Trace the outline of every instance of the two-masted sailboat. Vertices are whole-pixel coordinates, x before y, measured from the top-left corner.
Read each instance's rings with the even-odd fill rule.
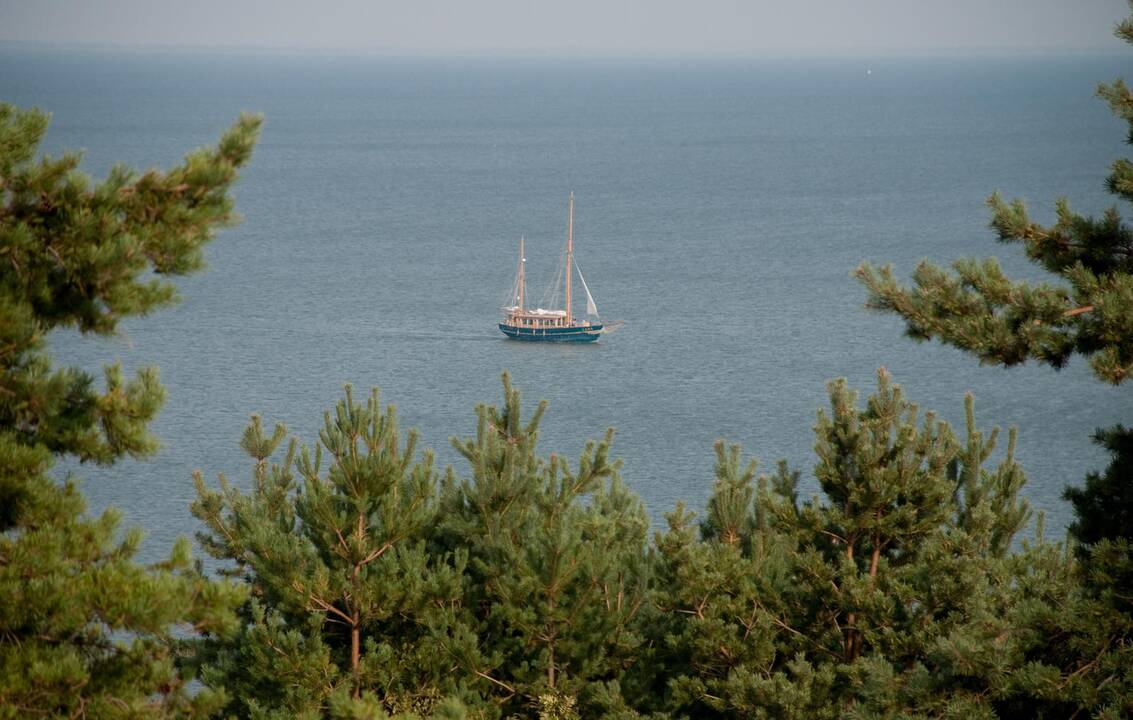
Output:
[[[565,266],[565,276],[565,298],[562,309],[527,308],[524,243],[521,238],[517,276],[509,302],[503,309],[505,318],[499,324],[500,330],[510,338],[520,340],[550,342],[594,342],[602,333],[604,325],[598,318],[598,311],[581,272],[573,258],[573,214],[574,200],[571,192],[568,203],[568,224]],[[575,318],[572,308],[572,274],[577,272],[587,299],[586,318]],[[558,281],[551,293],[551,307],[557,306],[557,293]]]

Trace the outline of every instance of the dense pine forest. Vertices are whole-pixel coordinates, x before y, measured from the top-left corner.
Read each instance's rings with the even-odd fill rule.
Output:
[[[124,318],[156,312],[178,300],[172,279],[203,268],[203,247],[235,217],[230,190],[252,155],[262,119],[245,115],[215,144],[166,171],[137,172],[120,165],[98,182],[79,172],[79,154],[37,157],[49,116],[0,103],[0,718],[613,718],[1133,718],[1133,426],[1096,430],[1112,461],[1065,490],[1076,517],[1066,538],[1045,538],[1041,515],[1028,505],[1014,430],[1002,434],[967,396],[965,424],[954,428],[915,403],[918,378],[894,378],[880,368],[874,387],[856,388],[834,379],[814,427],[812,467],[759,467],[738,446],[716,443],[715,487],[703,512],[677,506],[655,532],[639,498],[621,482],[613,430],[572,459],[539,446],[540,425],[555,420],[546,403],[525,402],[504,372],[500,400],[476,407],[476,436],[451,440],[464,464],[443,471],[377,392],[348,387],[327,411],[318,437],[291,440],[286,428],[254,415],[239,443],[248,455],[248,478],[196,476],[197,545],[220,571],[207,573],[185,538],[156,566],[136,562],[141,532],[121,527],[117,512],[90,515],[75,484],[52,473],[61,457],[103,465],[154,454],[158,444],[147,428],[165,399],[156,367],[129,378],[112,365],[101,380],[51,358],[45,340],[58,327],[110,336]],[[1013,282],[994,260],[959,259],[949,269],[922,263],[903,286],[898,269],[863,265],[856,270],[868,308],[899,315],[913,341],[940,340],[986,363],[1008,366],[1030,361],[1061,367],[1075,354],[1088,360],[1098,380],[1126,393],[1133,371],[1133,232],[1115,209],[1095,218],[1078,215],[1061,201],[1053,226],[1036,224],[1021,202],[989,197],[992,232],[1050,273],[1049,283]],[[1121,80],[1099,86],[1098,94],[1133,132],[1133,93]],[[1133,160],[1117,160],[1105,183],[1120,202],[1133,202]],[[801,498],[797,487],[804,471],[816,478],[821,495]],[[1133,44],[1133,17],[1116,34]]]

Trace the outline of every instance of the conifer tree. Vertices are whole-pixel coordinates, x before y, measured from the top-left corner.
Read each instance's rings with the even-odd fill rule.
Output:
[[[234,221],[229,191],[239,168],[249,160],[261,120],[244,115],[214,148],[199,149],[171,170],[140,173],[118,165],[99,183],[78,171],[79,153],[35,159],[48,124],[47,114],[0,103],[0,717],[163,717],[175,712],[204,713],[222,699],[208,693],[186,693],[187,677],[177,667],[175,627],[222,634],[235,628],[234,610],[244,593],[227,583],[208,581],[192,568],[187,542],[178,541],[167,561],[147,568],[133,562],[142,535],[137,529],[120,533],[116,510],[91,518],[73,480],[59,482],[49,474],[56,457],[108,465],[125,456],[147,457],[158,447],[146,428],[164,400],[156,369],[145,369],[128,381],[117,366],[107,367],[102,389],[88,373],[72,367],[54,368],[44,342],[55,328],[75,328],[84,333],[113,335],[120,319],[147,313],[174,302],[177,294],[166,277],[191,273],[203,265],[201,250],[216,229]]]
[[[538,425],[547,405],[541,402],[528,422],[522,422],[519,394],[503,375],[503,407],[479,406],[476,438],[452,442],[469,463],[471,477],[458,483],[452,477],[445,482],[436,543],[444,550],[466,549],[469,558],[464,599],[438,627],[437,637],[460,671],[476,683],[477,690],[508,717],[568,718],[631,715],[622,692],[623,673],[639,654],[640,637],[635,621],[643,606],[647,576],[646,535],[649,523],[639,500],[622,486],[618,474],[619,462],[609,459],[612,430],[599,442],[588,442],[575,469],[560,455],[537,456]]]
[[[429,608],[459,602],[462,559],[429,556],[423,538],[436,520],[436,476],[430,451],[416,457],[416,433],[410,432],[403,441],[392,405],[382,410],[376,389],[363,406],[347,385],[345,398],[325,417],[318,444],[298,450],[292,439],[280,463],[269,462],[287,433],[281,424],[269,435],[254,415],[240,445],[255,460],[252,489],[245,494],[221,476],[218,489],[208,489],[199,472],[195,477],[198,495],[192,511],[209,529],[198,537],[210,555],[229,562],[226,573],[243,579],[252,590],[241,635],[213,638],[201,648],[202,677],[207,686],[224,689],[230,701],[224,712],[238,717],[287,718],[421,716],[464,717],[460,705],[442,695],[459,684],[449,678],[451,663],[436,653],[427,633]]]
[[[1010,448],[996,469],[984,467],[996,443],[996,433],[986,437],[976,429],[970,397],[966,442],[961,443],[946,424],[926,413],[924,420],[882,370],[877,391],[862,410],[843,380],[830,384],[831,411],[820,413],[816,427],[817,477],[824,495],[799,503],[796,475],[781,464],[776,475],[755,479],[753,464],[743,465],[738,448],[717,447],[717,483],[698,534],[682,509],[670,516],[670,530],[659,542],[657,605],[666,617],[656,641],[667,644],[666,661],[673,669],[668,691],[669,710],[698,718],[932,716],[995,712],[986,692],[990,677],[968,677],[954,670],[939,651],[940,644],[970,635],[981,653],[989,648],[986,626],[1003,627],[1012,583],[1005,566],[1012,537],[1026,522],[1030,512],[1017,495],[1024,479]]]

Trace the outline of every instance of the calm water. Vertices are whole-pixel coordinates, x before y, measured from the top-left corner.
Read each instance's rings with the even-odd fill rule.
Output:
[[[988,368],[951,349],[905,340],[899,320],[863,310],[864,292],[849,275],[860,261],[894,262],[905,277],[920,258],[998,255],[1017,277],[1037,276],[1013,247],[995,244],[983,202],[993,189],[1025,198],[1043,221],[1061,194],[1084,212],[1109,206],[1102,181],[1126,131],[1092,95],[1096,82],[1120,76],[1130,65],[1128,56],[719,62],[715,63],[420,60],[303,55],[230,55],[44,50],[0,46],[0,99],[54,112],[46,149],[85,148],[87,171],[100,176],[116,160],[143,167],[168,166],[189,149],[212,142],[242,109],[268,117],[260,145],[235,194],[244,221],[208,249],[212,270],[179,283],[186,301],[174,309],[125,324],[123,338],[100,342],[59,334],[52,343],[59,360],[96,368],[104,361],[159,365],[170,397],[155,429],[166,445],[155,459],[102,471],[79,468],[93,508],[116,505],[151,534],[146,553],[163,554],[175,536],[193,533],[191,470],[246,481],[250,468],[236,445],[250,412],[281,422],[308,443],[347,381],[362,389],[377,385],[444,464],[457,461],[447,438],[475,432],[474,404],[498,399],[500,371],[509,369],[528,400],[550,399],[543,448],[576,455],[586,440],[614,425],[625,476],[658,521],[679,499],[701,508],[711,487],[714,439],[738,442],[767,469],[781,456],[802,470],[812,493],[812,427],[829,379],[843,375],[866,394],[883,364],[921,406],[962,423],[963,393],[972,390],[983,424],[1017,425],[1031,502],[1048,513],[1048,528],[1059,535],[1070,518],[1060,490],[1105,462],[1087,438],[1094,427],[1130,420],[1131,389],[1103,387],[1080,361],[1060,373],[1042,367]],[[591,347],[540,346],[505,341],[495,328],[498,308],[512,282],[517,240],[526,234],[532,292],[551,275],[565,235],[565,206],[569,190],[576,191],[576,252],[604,317],[626,320],[625,327]]]

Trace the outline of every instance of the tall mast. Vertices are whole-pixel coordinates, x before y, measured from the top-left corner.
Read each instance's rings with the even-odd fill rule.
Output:
[[[520,255],[518,275],[518,308],[519,312],[524,312],[525,308],[525,262],[524,239],[521,235],[520,248]]]
[[[569,196],[568,211],[568,236],[566,262],[565,307],[566,317],[566,323],[569,327],[572,323],[572,311],[571,278],[572,274],[573,234],[573,191],[571,191]]]

